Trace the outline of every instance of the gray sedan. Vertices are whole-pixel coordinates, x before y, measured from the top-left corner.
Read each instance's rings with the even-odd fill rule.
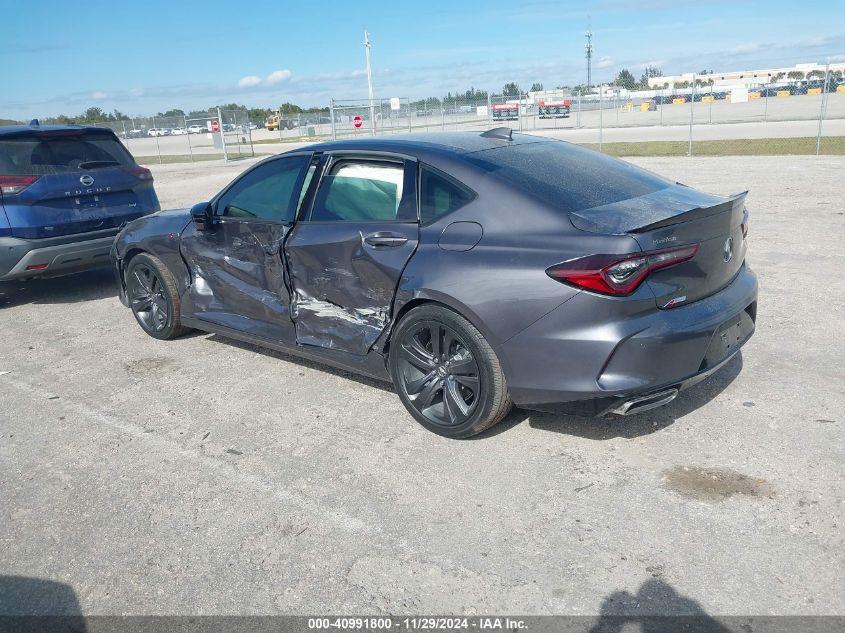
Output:
[[[705,194],[582,147],[498,129],[482,132],[329,142],[274,156],[249,169],[209,201],[189,209],[163,212],[131,222],[118,236],[112,254],[123,300],[146,333],[165,340],[192,328],[248,341],[391,382],[411,415],[429,430],[454,438],[470,437],[498,423],[512,406],[590,415],[631,414],[662,405],[724,365],[754,333],[758,282],[745,263],[748,220],[744,193],[729,197]]]

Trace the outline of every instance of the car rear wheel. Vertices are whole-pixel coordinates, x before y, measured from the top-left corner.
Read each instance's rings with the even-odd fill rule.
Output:
[[[180,303],[178,289],[173,275],[163,262],[151,254],[143,253],[137,255],[130,260],[125,276],[128,300],[134,316],[144,331],[152,337],[160,339],[173,339],[185,332],[180,320]]]
[[[401,400],[413,417],[429,430],[447,437],[464,438],[478,434],[502,420],[512,406],[503,372],[494,351],[484,337],[470,322],[450,309],[435,305],[425,305],[412,310],[402,318],[393,334],[388,361],[391,375]]]

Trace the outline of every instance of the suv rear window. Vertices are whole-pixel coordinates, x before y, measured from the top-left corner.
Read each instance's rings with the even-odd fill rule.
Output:
[[[661,177],[617,159],[566,142],[548,141],[517,145],[480,151],[466,156],[467,160],[499,178],[526,191],[549,205],[567,212],[576,212],[648,194],[674,184]]]
[[[128,152],[115,137],[105,134],[83,132],[79,134],[56,134],[42,133],[0,138],[0,174],[11,175],[43,175],[83,170],[87,171],[119,165],[135,165],[134,161]]]

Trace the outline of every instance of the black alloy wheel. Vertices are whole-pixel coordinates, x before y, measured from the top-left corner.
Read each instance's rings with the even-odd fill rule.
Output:
[[[132,310],[144,329],[149,332],[161,332],[167,325],[170,313],[163,283],[152,267],[139,263],[132,267],[132,273],[128,281],[128,295]]]
[[[177,285],[173,275],[161,260],[147,253],[141,253],[131,259],[124,275],[127,297],[131,309],[138,323],[148,335],[161,339],[171,339],[180,335],[185,329],[181,326],[180,315],[181,307]]]
[[[417,412],[435,424],[448,427],[464,424],[471,415],[479,402],[479,367],[467,345],[452,328],[434,321],[424,321],[416,324],[414,328],[405,334],[399,348],[402,387]]]
[[[478,329],[456,312],[436,304],[425,304],[412,309],[398,323],[391,336],[388,361],[390,373],[401,400],[413,417],[425,427],[438,434],[454,438],[465,438],[479,433],[499,422],[512,407],[504,375],[495,352]]]

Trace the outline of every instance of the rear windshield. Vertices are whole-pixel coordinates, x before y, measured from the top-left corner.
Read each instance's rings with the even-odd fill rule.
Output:
[[[128,152],[114,136],[94,133],[85,133],[70,135],[53,135],[41,133],[37,135],[26,135],[11,137],[0,137],[0,174],[13,175],[40,175],[69,172],[83,170],[87,171],[119,165],[134,165],[134,161]]]
[[[648,194],[667,187],[672,183],[651,173],[611,157],[569,143],[552,141],[515,145],[476,152],[467,156],[468,160],[495,176],[524,190],[546,203],[562,210],[571,212],[580,211]]]

